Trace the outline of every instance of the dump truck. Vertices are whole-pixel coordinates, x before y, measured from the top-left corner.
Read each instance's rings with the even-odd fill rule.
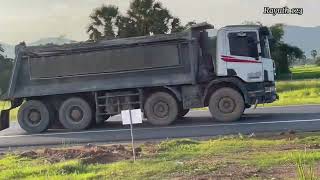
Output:
[[[226,26],[216,31],[211,24],[204,23],[193,26],[190,30],[181,33],[117,39],[105,39],[95,42],[85,42],[61,45],[31,46],[29,47],[22,43],[16,47],[16,56],[8,90],[0,99],[11,102],[11,108],[1,111],[0,130],[9,128],[9,110],[20,106],[18,114],[18,122],[23,129],[30,133],[41,133],[59,124],[70,130],[82,130],[90,128],[94,124],[98,124],[104,122],[112,116],[120,114],[122,110],[135,109],[141,109],[146,120],[151,124],[157,126],[167,126],[186,115],[190,109],[196,108],[209,107],[213,120],[223,122],[230,122],[240,120],[245,109],[254,105],[274,102],[277,98],[275,83],[275,66],[270,54],[269,41],[271,34],[267,27],[251,25],[240,25]]]

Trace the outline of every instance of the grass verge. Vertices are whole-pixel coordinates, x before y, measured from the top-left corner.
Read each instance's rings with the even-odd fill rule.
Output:
[[[61,161],[52,162],[48,157],[23,157],[20,153],[3,155],[0,158],[0,179],[110,179],[175,179],[218,178],[222,179],[226,178],[241,179],[269,179],[273,178],[286,179],[296,179],[306,174],[304,167],[312,167],[312,177],[316,178],[320,176],[320,153],[319,149],[320,145],[319,136],[301,137],[294,137],[288,135],[279,139],[262,139],[248,138],[243,136],[235,137],[229,137],[204,141],[197,141],[188,139],[170,140],[162,142],[158,144],[146,143],[140,147],[142,150],[138,160],[134,163],[130,160],[121,160],[110,163],[84,163],[83,159],[88,158],[84,156],[64,161],[64,157],[61,157]],[[95,154],[99,154],[99,149]]]

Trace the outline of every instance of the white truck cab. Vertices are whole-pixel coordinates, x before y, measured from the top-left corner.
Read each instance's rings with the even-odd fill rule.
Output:
[[[248,83],[253,82],[274,81],[274,64],[270,54],[269,41],[269,35],[266,29],[260,26],[228,26],[219,30],[217,35],[218,39],[217,56],[217,76],[228,76],[228,69],[230,73],[236,73],[239,78]]]
[[[266,27],[255,25],[236,25],[232,26],[227,26],[222,28],[217,31],[212,29],[207,31],[211,39],[216,39],[216,55],[214,63],[215,72],[217,77],[235,77],[241,80],[246,85],[245,89],[247,89],[249,94],[252,98],[252,104],[270,103],[278,99],[275,86],[275,66],[270,53],[269,41],[272,37],[270,30]]]

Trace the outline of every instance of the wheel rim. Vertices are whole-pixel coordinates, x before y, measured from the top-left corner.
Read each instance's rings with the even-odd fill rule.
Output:
[[[31,109],[28,114],[27,119],[28,124],[32,125],[30,126],[35,126],[39,124],[41,121],[41,115],[40,111],[39,111],[36,109]]]
[[[232,98],[228,97],[225,97],[221,98],[218,104],[218,107],[221,112],[225,114],[231,113],[235,110],[236,106],[236,104]]]
[[[164,118],[168,116],[169,112],[169,105],[166,103],[162,101],[155,103],[153,107],[153,111],[156,116],[156,117],[160,118]]]
[[[69,113],[69,118],[74,122],[80,122],[83,118],[84,114],[82,109],[81,108],[77,106],[74,106],[70,108]]]

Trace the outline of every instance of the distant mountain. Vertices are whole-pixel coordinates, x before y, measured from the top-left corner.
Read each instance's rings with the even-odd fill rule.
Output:
[[[320,53],[320,26],[316,27],[310,27],[290,26],[288,25],[284,27],[285,33],[283,41],[287,43],[292,45],[297,46],[302,49],[307,57],[311,57],[311,50],[317,50],[319,55]]]
[[[77,42],[69,39],[67,39],[63,37],[53,37],[49,38],[43,38],[37,41],[33,42],[29,44],[26,45],[33,46],[43,45],[52,44],[60,45],[73,43]]]
[[[37,41],[31,43],[27,43],[28,46],[36,46],[41,45],[54,44],[59,45],[72,43],[77,42],[63,37],[52,37],[50,38],[43,38]],[[15,56],[15,54],[14,49],[15,45],[12,45],[5,43],[0,42],[0,43],[4,49],[5,52],[3,54],[8,57],[10,58],[14,58]]]

